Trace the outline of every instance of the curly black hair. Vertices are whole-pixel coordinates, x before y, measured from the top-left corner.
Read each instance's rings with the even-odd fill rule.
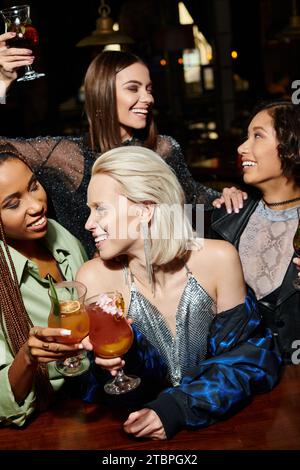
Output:
[[[281,101],[276,101],[262,102],[256,107],[250,117],[249,123],[255,115],[262,111],[266,110],[271,117],[272,117],[277,139],[279,143],[277,148],[279,157],[282,165],[283,173],[287,178],[294,178],[298,182],[300,179],[300,105],[295,105],[290,101]]]

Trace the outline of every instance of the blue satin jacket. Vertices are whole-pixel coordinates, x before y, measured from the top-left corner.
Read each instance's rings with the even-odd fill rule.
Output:
[[[130,410],[147,407],[152,409],[159,415],[168,438],[182,428],[197,428],[209,425],[232,414],[250,401],[251,397],[256,393],[262,393],[271,390],[278,380],[281,361],[280,356],[275,347],[271,331],[262,327],[260,317],[257,311],[254,298],[249,294],[244,303],[230,310],[218,314],[212,322],[208,339],[208,356],[196,367],[190,370],[189,375],[184,376],[179,386],[171,388],[166,382],[167,370],[158,353],[148,342],[146,338],[135,328],[135,340],[133,346],[125,358],[127,373],[139,375],[142,379],[142,384],[138,389],[125,395],[117,397],[107,397],[102,393],[103,383],[111,376],[93,364],[89,375],[84,400],[89,401],[101,400],[110,404],[112,400]]]

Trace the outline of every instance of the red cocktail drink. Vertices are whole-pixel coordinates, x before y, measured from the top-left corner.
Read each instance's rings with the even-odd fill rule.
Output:
[[[126,353],[129,349],[133,341],[133,333],[125,318],[120,316],[107,313],[100,307],[95,302],[86,307],[90,321],[90,333],[89,338],[97,355],[107,358],[119,357]]]
[[[133,332],[131,327],[124,315],[124,301],[120,292],[109,292],[94,296],[86,300],[86,309],[89,315],[90,323],[89,339],[93,346],[94,351],[96,355],[105,359],[120,357],[128,351],[132,344],[133,340]],[[122,369],[119,369],[115,378],[104,385],[104,389],[108,394],[116,395],[128,392],[136,388],[140,383],[140,378],[132,376],[125,375]]]
[[[27,48],[32,50],[35,57],[37,56],[37,47],[39,42],[39,38],[37,30],[32,24],[30,17],[30,5],[21,5],[17,6],[13,6],[2,10],[0,12],[2,16],[5,24],[5,32],[13,32],[17,35],[6,42],[9,47],[22,48]],[[30,81],[45,76],[45,74],[35,72],[30,65],[25,66],[26,71],[24,75],[16,81]]]

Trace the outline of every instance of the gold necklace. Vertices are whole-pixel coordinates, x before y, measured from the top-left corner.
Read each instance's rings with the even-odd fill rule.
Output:
[[[263,200],[264,204],[265,204],[270,207],[273,207],[282,205],[286,205],[293,202],[300,201],[300,197],[299,197],[279,202],[268,203],[264,198]]]

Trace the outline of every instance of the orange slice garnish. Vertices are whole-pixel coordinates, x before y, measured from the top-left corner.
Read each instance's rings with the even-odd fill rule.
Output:
[[[68,301],[60,302],[60,313],[64,313],[68,314],[78,312],[80,309],[80,302],[76,300],[74,301]]]
[[[122,315],[115,315],[115,317],[123,318],[125,315],[125,304],[124,300],[122,296],[121,296],[117,298],[116,297],[115,302],[117,309],[122,311]]]

